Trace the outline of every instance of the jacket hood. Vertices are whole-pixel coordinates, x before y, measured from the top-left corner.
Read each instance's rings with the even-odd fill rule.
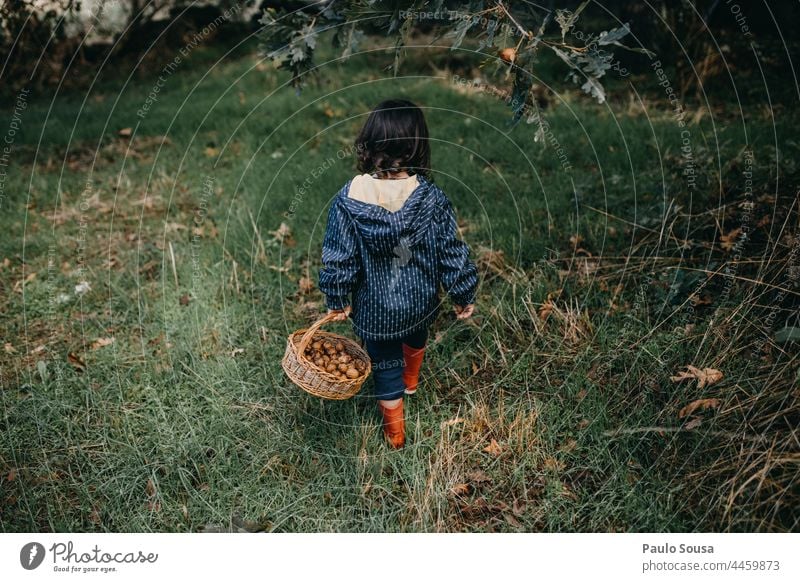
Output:
[[[360,237],[371,254],[382,256],[395,256],[401,258],[420,242],[432,226],[436,202],[435,187],[422,176],[418,176],[418,185],[399,210],[392,212],[380,206],[347,197],[352,181],[348,182],[338,195],[339,201],[352,219]]]

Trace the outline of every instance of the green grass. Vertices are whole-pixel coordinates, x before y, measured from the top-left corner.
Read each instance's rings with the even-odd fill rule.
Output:
[[[621,99],[602,107],[570,92],[553,98],[545,114],[573,169],[565,173],[553,149],[533,143],[535,126],[521,124],[509,132],[507,107],[490,95],[459,92],[445,76],[431,80],[425,52],[408,54],[407,77],[385,78],[379,71],[392,57],[377,51],[332,65],[299,96],[283,86],[287,76],[257,67],[257,58],[246,52],[237,58],[189,63],[169,78],[145,120],[136,115],[154,81],[138,74],[134,83],[89,91],[30,102],[14,152],[14,171],[8,175],[0,241],[0,285],[4,299],[0,319],[7,348],[1,353],[0,522],[3,531],[194,531],[216,528],[279,531],[780,531],[796,528],[796,442],[787,437],[797,414],[797,356],[768,341],[765,353],[749,350],[776,290],[737,281],[731,294],[717,302],[724,279],[703,276],[684,284],[695,268],[716,271],[729,258],[717,241],[742,221],[735,206],[741,183],[743,123],[723,115],[689,125],[698,172],[696,192],[688,192],[679,163],[681,136],[658,94],[649,94],[644,108]],[[297,280],[307,275],[316,280],[327,205],[355,168],[351,157],[339,161],[372,104],[398,94],[424,105],[432,134],[434,177],[452,200],[483,273],[477,314],[471,323],[456,322],[446,306],[433,328],[420,392],[407,400],[409,443],[404,452],[389,451],[382,441],[369,383],[357,397],[345,402],[319,401],[290,384],[279,367],[287,335],[321,314],[323,299],[317,290],[301,296]],[[756,158],[757,194],[777,197],[758,204],[756,219],[772,212],[773,220],[754,234],[748,257],[786,251],[786,230],[771,230],[790,217],[791,189],[775,191],[775,143],[789,160],[798,153],[791,122],[773,128],[769,118],[753,110],[745,124]],[[686,364],[723,369],[725,379],[707,389],[669,379]],[[698,398],[720,398],[720,407],[697,414],[701,426],[687,429],[677,411]],[[337,161],[316,179],[288,218],[297,188],[329,157]],[[691,292],[702,282],[714,301],[684,317]],[[787,266],[763,261],[760,278],[778,283]],[[761,434],[779,439],[786,461],[758,439]],[[86,279],[92,290],[78,298],[72,289]],[[136,129],[133,141],[116,135],[126,126]],[[665,199],[682,209],[663,217]],[[283,222],[292,230],[288,238],[274,234]],[[92,348],[94,340],[112,337],[114,344]],[[745,458],[740,439],[755,443]],[[93,189],[81,205],[88,178]],[[764,470],[760,484],[747,478]]]

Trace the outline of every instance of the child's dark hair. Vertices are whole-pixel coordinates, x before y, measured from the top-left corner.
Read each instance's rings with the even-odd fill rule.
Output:
[[[356,140],[355,144],[358,155],[358,168],[359,172],[384,174],[405,171],[410,175],[417,174],[427,177],[430,170],[430,150],[428,129],[422,110],[413,103],[406,100],[393,99],[381,102],[369,115]]]

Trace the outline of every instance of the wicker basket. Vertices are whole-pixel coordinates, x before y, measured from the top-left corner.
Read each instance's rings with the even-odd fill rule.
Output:
[[[289,336],[285,353],[282,362],[283,369],[291,381],[310,394],[326,399],[337,400],[345,400],[357,394],[371,371],[370,357],[355,341],[339,335],[317,330],[323,325],[334,320],[336,314],[327,314],[308,328],[296,331]],[[363,361],[366,367],[364,373],[357,378],[351,379],[342,379],[337,376],[319,368],[306,358],[304,351],[314,336],[325,340],[341,342],[345,347],[345,351],[353,358]]]

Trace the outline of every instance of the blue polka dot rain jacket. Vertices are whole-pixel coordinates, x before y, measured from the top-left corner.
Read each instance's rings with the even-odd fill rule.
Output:
[[[458,238],[454,208],[440,188],[418,175],[419,184],[398,211],[391,212],[380,206],[347,197],[352,179],[337,194],[330,208],[322,255],[323,267],[320,272],[319,287],[326,296],[328,309],[341,309],[350,304],[353,310],[351,317],[357,334],[363,338],[378,341],[399,339],[429,326],[435,317],[440,302],[439,290],[442,286],[455,304],[463,306],[474,302],[478,279],[475,265],[469,258],[469,247]]]

